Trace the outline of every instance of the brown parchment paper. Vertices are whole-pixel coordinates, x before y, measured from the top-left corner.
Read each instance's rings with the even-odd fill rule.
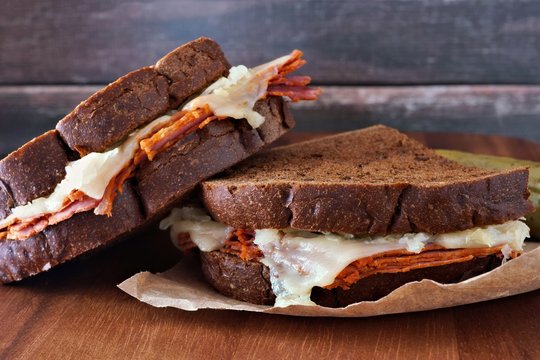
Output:
[[[250,304],[225,297],[214,290],[205,282],[195,259],[187,257],[174,267],[164,273],[156,274],[142,272],[135,275],[118,285],[120,289],[141,301],[156,307],[172,307],[189,311],[207,308],[248,311],[303,316],[362,317],[387,314],[420,311],[485,301],[531,291],[540,288],[540,244],[527,243],[526,252],[522,255],[489,272],[456,284],[440,284],[430,280],[425,280],[406,284],[378,301],[357,303],[344,308],[335,309],[318,306],[291,306],[283,308]]]

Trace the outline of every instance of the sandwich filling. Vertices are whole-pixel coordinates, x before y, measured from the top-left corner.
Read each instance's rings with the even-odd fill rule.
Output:
[[[228,77],[222,77],[208,87],[203,93],[184,104],[178,110],[158,118],[134,132],[118,147],[102,153],[91,153],[78,160],[70,162],[66,167],[66,175],[49,196],[38,198],[25,205],[13,208],[9,216],[0,221],[0,239],[24,240],[40,232],[48,226],[68,219],[76,213],[93,210],[95,214],[111,216],[115,197],[140,164],[146,161],[152,161],[156,156],[169,148],[183,138],[213,121],[230,118],[239,119],[246,119],[253,128],[259,127],[266,119],[252,109],[256,102],[269,96],[285,96],[294,102],[302,100],[315,100],[321,90],[307,87],[311,80],[308,76],[285,77],[305,64],[300,51],[295,50],[290,54],[250,69],[242,65],[230,68]]]
[[[497,255],[506,260],[518,256],[523,250],[524,241],[529,235],[529,228],[521,221],[517,220],[499,224],[442,234],[415,233],[381,236],[357,236],[346,234],[307,232],[293,229],[259,229],[255,230],[233,229],[212,220],[202,209],[186,208],[174,209],[170,216],[159,224],[162,229],[170,228],[172,242],[184,252],[198,247],[201,251],[220,251],[240,257],[243,261],[258,261],[269,267],[271,287],[276,297],[275,306],[304,305],[314,305],[310,298],[313,287],[348,289],[359,280],[378,273],[399,273],[427,267],[439,266],[468,261],[478,257]]]

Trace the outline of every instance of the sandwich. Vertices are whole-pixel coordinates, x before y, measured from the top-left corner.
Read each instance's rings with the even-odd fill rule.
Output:
[[[207,38],[199,38],[172,51],[153,65],[136,70],[116,80],[81,103],[57,124],[56,128],[32,140],[0,161],[0,282],[6,283],[19,280],[44,271],[87,252],[113,243],[165,213],[201,181],[246,158],[274,141],[293,126],[294,122],[285,101],[316,100],[319,90],[307,87],[311,79],[306,76],[288,76],[305,63],[299,50],[251,69],[242,65],[231,67],[217,43]]]
[[[192,206],[174,209],[161,223],[161,229],[170,228],[171,236],[177,246],[187,252],[198,248],[204,277],[219,292],[229,297],[257,304],[280,306],[316,304],[329,307],[343,307],[357,302],[378,300],[407,282],[429,279],[442,283],[454,283],[487,272],[520,255],[530,230],[520,219],[533,210],[527,187],[528,168],[519,168],[496,171],[464,166],[440,156],[408,136],[385,126],[373,127],[273,149],[255,156],[201,184],[200,197],[205,209]]]

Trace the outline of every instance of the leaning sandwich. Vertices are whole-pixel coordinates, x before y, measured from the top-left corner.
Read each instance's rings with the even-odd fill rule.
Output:
[[[108,245],[132,232],[168,210],[202,180],[246,158],[275,140],[294,125],[283,96],[293,101],[316,99],[319,90],[308,88],[309,76],[287,76],[305,63],[298,50],[265,64],[250,69],[242,65],[231,67],[217,43],[207,38],[199,38],[172,51],[153,65],[136,70],[118,79],[84,101],[57,124],[56,128],[34,139],[0,161],[0,283],[12,282],[42,272],[91,250]]]
[[[199,247],[203,273],[208,282],[224,295],[253,303],[279,306],[317,304],[330,307],[342,307],[356,302],[377,300],[408,282],[429,279],[442,283],[453,283],[484,273],[521,254],[529,229],[520,219],[534,209],[528,199],[526,167],[498,172],[468,167],[446,159],[396,130],[381,125],[278,148],[251,158],[201,185],[201,196],[208,213],[200,208],[187,207],[176,209],[161,224],[162,228],[170,227],[173,239],[182,250]]]

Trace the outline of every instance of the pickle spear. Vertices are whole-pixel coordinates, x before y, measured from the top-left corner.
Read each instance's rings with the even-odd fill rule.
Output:
[[[516,167],[529,167],[529,179],[528,186],[530,193],[530,200],[536,208],[536,211],[526,216],[526,222],[531,230],[531,236],[540,240],[540,163],[506,157],[476,154],[466,152],[451,150],[435,150],[438,154],[462,164],[466,166],[474,166],[488,169],[501,170]]]

